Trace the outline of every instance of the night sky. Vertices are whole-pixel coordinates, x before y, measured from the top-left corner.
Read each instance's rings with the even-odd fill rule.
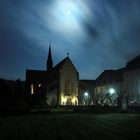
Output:
[[[95,79],[105,69],[117,69],[125,66],[126,62],[140,53],[140,0],[0,0],[0,78],[15,79],[20,78],[25,79],[25,69],[32,69],[45,70],[49,43],[51,43],[52,49],[52,53],[54,64],[56,64],[66,57],[68,52],[70,53],[70,57],[80,74],[80,79]]]

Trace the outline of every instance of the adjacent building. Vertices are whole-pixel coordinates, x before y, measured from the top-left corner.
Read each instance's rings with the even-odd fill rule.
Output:
[[[94,93],[95,84],[95,80],[79,80],[79,94],[78,92],[79,105],[93,105]]]
[[[129,106],[136,105],[140,105],[140,55],[139,55],[133,59],[134,60],[129,61],[125,67],[121,69],[117,70],[106,70],[94,81],[96,81],[95,92],[95,97],[94,99],[96,104],[97,104],[106,105],[104,104],[110,105],[117,106],[119,105],[125,108]]]
[[[95,98],[94,100],[95,104],[106,105],[112,105],[114,106],[121,105],[122,88],[123,86],[123,70],[125,69],[120,69],[118,70],[106,70],[102,73],[101,74],[96,80],[95,91]]]
[[[127,63],[126,68],[125,66],[125,70],[123,74],[124,79],[123,83],[124,97],[126,100],[126,104],[130,106],[135,105],[140,105],[140,55],[139,55]]]

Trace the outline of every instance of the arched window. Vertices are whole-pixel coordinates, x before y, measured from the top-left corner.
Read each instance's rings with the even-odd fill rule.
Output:
[[[64,91],[66,95],[68,95],[72,94],[72,90],[73,88],[71,80],[69,80],[65,82],[65,84],[64,89],[65,87]]]

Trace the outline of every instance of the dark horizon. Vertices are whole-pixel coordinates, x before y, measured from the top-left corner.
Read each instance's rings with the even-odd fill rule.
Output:
[[[67,56],[67,52],[70,52],[70,57],[80,74],[80,79],[96,79],[101,73],[103,71],[107,69],[117,69],[125,67],[126,63],[135,57],[140,54],[140,42],[139,38],[140,34],[140,1],[138,0],[130,1],[132,0],[124,0],[112,1],[108,0],[104,1],[93,0],[81,1],[73,1],[75,0],[68,1],[64,0],[60,1],[54,0],[32,1],[7,0],[5,1],[0,1],[0,16],[1,20],[0,25],[0,45],[1,49],[0,54],[0,77],[3,78],[15,80],[19,78],[25,81],[25,73],[26,69],[32,69],[45,70],[49,44],[51,44],[52,50],[52,54],[54,65],[58,63]]]

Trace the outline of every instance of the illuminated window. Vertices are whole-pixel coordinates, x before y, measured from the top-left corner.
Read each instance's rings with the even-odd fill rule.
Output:
[[[74,97],[71,99],[72,105],[78,105],[78,102],[77,97]]]
[[[31,84],[31,94],[34,94],[34,86],[35,85]]]
[[[62,105],[66,105],[67,99],[68,98],[64,97],[62,99]]]

